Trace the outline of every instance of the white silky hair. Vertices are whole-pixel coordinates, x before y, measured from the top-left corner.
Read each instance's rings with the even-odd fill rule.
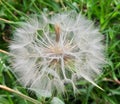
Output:
[[[66,12],[55,14],[50,17],[47,16],[43,14],[39,17],[30,18],[28,21],[24,22],[22,26],[18,28],[16,28],[14,35],[13,40],[10,44],[10,52],[14,55],[12,58],[12,67],[13,65],[12,71],[15,75],[16,77],[22,85],[32,90],[33,90],[39,95],[49,97],[47,96],[51,96],[54,91],[57,91],[57,93],[64,93],[66,89],[66,84],[64,83],[70,83],[74,91],[75,92],[77,88],[76,85],[76,81],[81,78],[83,78],[90,82],[94,85],[100,88],[94,81],[94,80],[100,73],[105,61],[104,50],[104,46],[102,42],[103,38],[104,39],[102,34],[100,33],[98,29],[94,27],[94,23],[74,11],[68,11],[70,12]],[[55,31],[51,26],[55,27],[57,23],[57,25],[58,25],[60,37],[58,42],[55,41],[55,37],[56,35]]]

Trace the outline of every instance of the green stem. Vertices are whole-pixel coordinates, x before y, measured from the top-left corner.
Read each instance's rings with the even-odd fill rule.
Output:
[[[60,2],[62,6],[64,9],[64,10],[68,10],[67,9],[64,4],[63,1],[64,0],[60,0]]]
[[[9,8],[7,8],[7,7],[1,0],[1,3],[10,14],[17,20],[19,19],[11,12]]]
[[[27,15],[13,7],[13,6],[3,0],[2,2],[7,6],[16,12],[21,15],[25,15],[23,16],[27,17]]]
[[[18,25],[22,22],[16,22],[4,19],[5,18],[0,18],[0,21],[2,21],[6,23]]]

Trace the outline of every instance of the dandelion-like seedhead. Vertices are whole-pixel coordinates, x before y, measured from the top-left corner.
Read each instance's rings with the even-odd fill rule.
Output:
[[[65,83],[67,83],[71,85],[74,91],[77,89],[75,84],[78,79],[83,78],[90,82],[94,85],[97,86],[94,81],[95,76],[99,74],[100,74],[102,65],[104,64],[104,47],[101,41],[103,40],[103,36],[99,33],[99,30],[95,28],[92,21],[88,20],[87,20],[79,14],[73,11],[68,12],[60,13],[50,16],[52,17],[45,16],[43,13],[41,16],[37,17],[31,18],[22,25],[21,27],[17,28],[14,34],[13,40],[10,45],[10,50],[13,55],[12,62],[13,69],[12,70],[22,85],[23,85],[33,90],[37,93],[41,94],[43,96],[51,96],[52,92],[56,91],[59,93],[64,93],[66,85]]]

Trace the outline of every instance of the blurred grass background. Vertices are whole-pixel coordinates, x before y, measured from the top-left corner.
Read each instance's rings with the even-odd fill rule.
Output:
[[[80,89],[79,88],[80,93],[75,96],[74,95],[70,90],[66,96],[61,96],[61,98],[65,103],[66,104],[120,104],[120,0],[0,0],[0,49],[7,51],[9,51],[8,47],[10,38],[12,37],[13,32],[15,28],[19,22],[24,20],[25,18],[31,14],[39,14],[39,15],[43,12],[50,14],[51,14],[67,10],[74,10],[78,12],[80,12],[84,15],[89,19],[94,21],[96,26],[99,26],[100,30],[100,31],[105,37],[106,51],[106,55],[108,63],[103,70],[103,74],[102,75],[99,79],[98,81],[98,85],[102,87],[105,91],[102,91],[89,83],[85,84],[87,82],[83,82],[85,81],[79,83]],[[29,92],[16,82],[16,80],[12,73],[11,74],[9,64],[7,61],[9,56],[5,54],[0,52],[0,84],[5,85],[9,87],[17,90],[40,101],[44,104],[49,104],[50,99],[38,98],[33,94]],[[23,99],[16,95],[0,89],[0,104],[33,104]]]

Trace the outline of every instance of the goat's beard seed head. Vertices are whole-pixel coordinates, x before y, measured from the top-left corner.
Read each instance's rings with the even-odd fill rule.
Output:
[[[96,83],[94,81],[94,77],[95,79],[96,75],[100,74],[102,66],[104,63],[104,48],[102,43],[103,37],[99,32],[98,29],[94,28],[92,21],[87,20],[79,14],[73,11],[62,13],[61,13],[51,16],[51,18],[48,17],[43,14],[39,17],[30,18],[27,22],[23,23],[22,27],[17,28],[14,34],[13,40],[10,45],[10,50],[13,55],[14,53],[14,55],[12,59],[13,72],[18,79],[20,83],[30,89],[43,96],[51,96],[51,94],[55,91],[57,91],[57,93],[64,93],[66,89],[66,83],[70,84],[75,92],[77,88],[76,85],[76,81],[78,81],[83,80],[79,78],[83,78],[90,82],[94,85],[98,87]]]

